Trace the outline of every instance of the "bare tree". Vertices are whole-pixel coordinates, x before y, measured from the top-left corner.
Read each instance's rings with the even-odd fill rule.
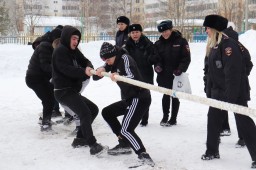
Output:
[[[8,10],[6,7],[5,2],[1,2],[0,0],[0,35],[4,35],[7,34],[9,26],[10,21],[9,17]]]
[[[29,32],[32,37],[34,35],[34,31],[35,27],[39,22],[41,16],[43,12],[43,8],[42,1],[40,0],[23,0],[21,5],[20,3],[18,7],[21,8],[20,11],[21,12],[19,17],[24,18],[23,23],[25,25],[29,28]]]

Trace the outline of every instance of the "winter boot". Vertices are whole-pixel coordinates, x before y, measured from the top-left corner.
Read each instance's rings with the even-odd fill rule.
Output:
[[[216,159],[220,159],[220,157],[219,153],[211,154],[206,153],[202,155],[201,158],[203,160],[209,160]]]
[[[251,168],[256,169],[256,161],[255,161],[253,162],[252,163]]]
[[[93,155],[97,155],[101,153],[104,149],[104,148],[101,144],[95,143],[94,144],[90,146],[90,154]]]
[[[243,139],[239,139],[237,142],[235,147],[238,148],[240,148],[245,147],[245,143]]]
[[[53,110],[52,113],[52,117],[57,117],[62,116],[61,112],[58,110]]]
[[[82,138],[74,138],[74,139],[71,145],[72,145],[73,148],[75,148],[84,147],[82,146],[87,147],[88,145],[88,143],[86,139]]]
[[[160,126],[165,126],[168,120],[168,116],[169,118],[168,114],[164,114],[164,115],[160,123]]]
[[[129,144],[124,139],[120,139],[118,140],[119,144],[114,147],[115,148],[109,149],[107,153],[110,155],[114,155],[127,154],[131,154],[132,152],[132,150]]]
[[[174,121],[174,119],[170,119],[166,124],[165,126],[169,127],[177,124],[176,118]]]
[[[139,160],[141,163],[149,165],[149,166],[154,167],[155,165],[154,161],[152,160],[148,153],[144,152],[140,153],[138,156]]]

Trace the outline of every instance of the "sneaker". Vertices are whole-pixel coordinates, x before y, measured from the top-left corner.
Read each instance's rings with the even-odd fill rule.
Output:
[[[58,110],[53,110],[52,113],[52,117],[57,117],[62,116],[61,112]]]
[[[86,139],[82,138],[74,138],[74,139],[71,145],[73,148],[86,147],[88,146],[88,143]]]
[[[168,127],[178,124],[177,123],[177,121],[175,120],[170,120],[164,125]]]
[[[231,135],[231,131],[228,129],[223,129],[225,130],[221,131],[220,136],[230,136]]]
[[[211,154],[206,154],[208,153],[204,154],[201,156],[202,161],[203,160],[209,160],[216,159],[220,159],[220,157],[219,153]]]
[[[160,124],[160,126],[165,126],[168,120],[168,116],[164,116],[161,121]]]
[[[256,161],[255,161],[253,162],[252,163],[251,168],[256,169]]]
[[[39,117],[38,124],[41,125],[42,125],[42,117]]]
[[[92,155],[96,155],[101,153],[104,149],[104,148],[101,144],[97,143],[96,143],[91,146],[90,147],[90,154]]]
[[[141,163],[142,162],[144,164],[146,164],[152,167],[156,166],[155,165],[154,161],[152,160],[148,153],[144,152],[143,152],[139,154],[138,157]]]
[[[243,139],[239,139],[237,142],[235,147],[238,148],[240,148],[245,147],[245,143]]]
[[[148,122],[145,122],[141,121],[140,126],[143,127],[147,126]]]
[[[107,153],[110,155],[114,155],[127,154],[131,154],[132,152],[132,151],[131,147],[127,144],[123,142],[120,142],[120,140],[119,140],[119,144],[114,147],[115,148],[109,149]]]
[[[79,126],[75,126],[77,127],[70,133],[70,136],[74,136],[77,135],[78,129],[79,131]]]
[[[41,128],[41,132],[47,132],[52,130],[51,125],[42,125]]]

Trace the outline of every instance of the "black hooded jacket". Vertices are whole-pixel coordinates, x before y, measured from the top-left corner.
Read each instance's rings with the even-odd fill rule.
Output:
[[[139,40],[139,41],[135,43],[135,41],[131,39],[133,38],[128,38],[125,48],[129,54],[136,62],[140,72],[144,80],[144,82],[148,83],[153,84],[153,81],[154,73],[152,65],[154,64],[151,60],[153,53],[153,44],[146,36],[142,35]]]
[[[80,42],[81,35],[79,31],[75,28],[71,26],[65,26],[62,31],[61,38],[61,44],[54,50],[52,62],[53,70],[53,78],[54,88],[57,89],[64,89],[71,88],[77,92],[79,92],[82,86],[82,82],[87,79],[89,79],[89,78],[85,73],[86,66],[87,67],[92,67],[93,69],[92,63],[82,54],[78,48],[74,50],[72,50],[70,46],[71,36],[75,34],[75,35],[79,35],[79,40]]]
[[[39,79],[43,78],[44,79],[50,80],[50,79],[52,76],[52,71],[51,64],[53,49],[52,45],[52,41],[50,33],[45,33],[41,38],[41,42],[35,50],[29,62],[28,68],[26,74],[26,76],[33,76],[38,78]]]
[[[128,38],[128,25],[124,31],[119,31],[121,30],[117,31],[116,36],[116,45],[117,47],[121,47],[126,44],[126,42]]]

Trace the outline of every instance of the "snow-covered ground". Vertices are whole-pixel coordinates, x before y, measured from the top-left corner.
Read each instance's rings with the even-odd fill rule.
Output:
[[[73,138],[68,135],[74,128],[74,123],[70,126],[59,125],[53,126],[54,131],[58,132],[58,134],[52,135],[45,135],[41,133],[38,123],[38,114],[42,108],[40,101],[36,96],[32,90],[27,87],[24,80],[27,67],[30,58],[33,52],[31,46],[23,45],[4,44],[0,46],[0,109],[1,113],[0,122],[1,128],[0,132],[1,136],[0,141],[0,170],[68,170],[73,169],[82,170],[120,170],[127,169],[131,162],[137,159],[136,155],[111,156],[105,155],[101,158],[90,156],[88,147],[74,149],[70,146]],[[207,116],[208,106],[182,100],[178,117],[178,122],[177,126],[169,127],[161,127],[159,123],[162,117],[161,100],[162,94],[152,91],[152,104],[150,108],[149,126],[145,127],[139,127],[135,130],[141,138],[148,152],[154,161],[165,170],[249,170],[251,165],[251,160],[247,148],[235,148],[235,144],[238,138],[233,113],[230,113],[229,118],[231,127],[232,135],[228,137],[222,137],[222,141],[220,145],[220,152],[221,160],[203,161],[200,158],[205,151]],[[83,93],[86,96],[98,105],[100,109],[120,99],[120,91],[116,84],[106,77],[100,81],[91,81]],[[203,89],[203,63],[206,43],[191,43],[190,45],[192,56],[192,61],[188,71],[190,78],[192,89],[192,94],[200,96],[205,96]],[[94,134],[99,142],[110,147],[117,145],[117,139],[99,113],[93,125]],[[95,68],[103,64],[99,56],[99,50],[102,42],[92,42],[85,44],[80,44],[82,51],[94,64]],[[256,32],[251,30],[240,36],[240,40],[250,51],[254,65],[256,62],[256,51],[255,46]],[[249,107],[256,108],[256,82],[255,78],[256,74],[254,67],[249,79],[252,87],[251,94],[252,101],[249,102]],[[156,169],[158,168],[140,167],[136,169]]]

